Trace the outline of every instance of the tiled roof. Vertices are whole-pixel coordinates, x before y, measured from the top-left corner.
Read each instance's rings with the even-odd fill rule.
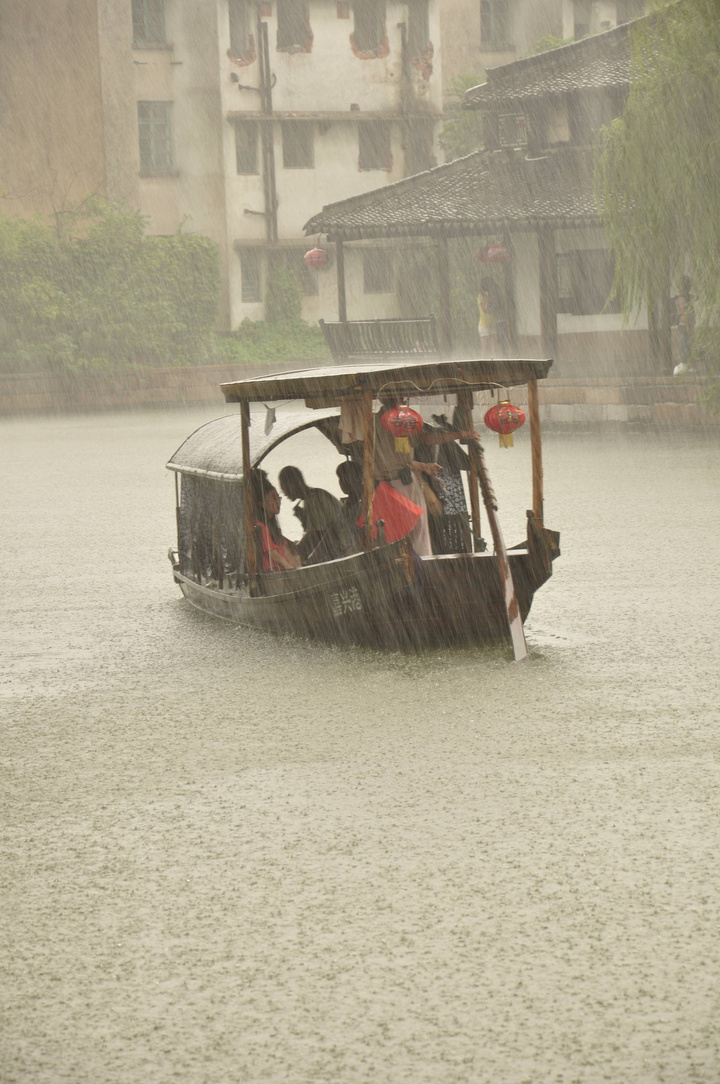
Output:
[[[347,239],[443,234],[458,236],[467,232],[491,232],[507,225],[522,224],[531,229],[544,222],[583,225],[597,222],[598,214],[593,191],[593,153],[590,149],[567,146],[538,157],[530,157],[523,151],[479,151],[456,161],[367,193],[328,205],[305,225],[305,234],[320,233]]]
[[[626,87],[630,82],[630,60],[628,32],[632,22],[566,45],[489,70],[487,82],[466,91],[463,108],[474,109],[514,102],[527,98],[595,88]]]

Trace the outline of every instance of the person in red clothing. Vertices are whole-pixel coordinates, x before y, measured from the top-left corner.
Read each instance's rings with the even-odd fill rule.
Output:
[[[297,569],[303,562],[293,543],[282,535],[277,518],[281,504],[281,498],[277,490],[272,486],[265,471],[257,469],[252,474],[251,483],[252,487],[254,522],[258,543],[258,553],[261,557],[261,567],[264,572]]]

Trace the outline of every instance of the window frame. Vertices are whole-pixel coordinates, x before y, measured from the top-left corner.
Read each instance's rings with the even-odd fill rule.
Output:
[[[140,177],[175,176],[172,116],[173,101],[157,100],[142,100],[137,102],[138,138],[140,161]],[[164,142],[164,152],[160,153],[159,141]],[[149,148],[149,159],[143,148]]]
[[[132,0],[132,13],[133,43],[143,45],[163,45],[167,44],[164,0]],[[155,27],[159,27],[159,36],[149,32]],[[142,23],[142,34],[138,37],[137,28]]]
[[[497,49],[503,47],[510,47],[510,11],[509,0],[480,0],[480,26],[481,48],[486,47]],[[505,33],[500,34],[500,23]]]
[[[281,125],[281,132],[283,169],[315,169],[315,126],[312,121],[290,120],[282,120]],[[296,137],[294,134],[301,131],[305,132],[307,139],[306,149],[308,153],[307,159],[300,163],[289,161],[294,156],[291,152],[293,141]],[[289,138],[291,131],[293,135]],[[300,144],[296,144],[296,149]],[[298,154],[298,158],[303,156]]]
[[[250,176],[259,174],[259,157],[258,153],[259,135],[259,126],[257,121],[234,120],[235,136],[235,147],[236,175],[246,175]],[[248,163],[251,159],[252,168],[241,168],[241,151],[248,153]],[[252,135],[252,142],[248,141],[244,147],[240,145],[239,136],[242,131]]]
[[[259,247],[245,246],[238,249],[241,275],[241,304],[254,304],[263,302],[263,250]]]
[[[352,40],[355,51],[360,54],[367,55],[375,55],[384,50],[387,34],[386,26],[387,18],[387,9],[386,0],[361,0],[360,5],[357,0],[353,0],[353,29]],[[362,14],[358,24],[358,12]],[[367,35],[363,41],[363,31]]]
[[[237,59],[243,58],[251,54],[253,36],[250,16],[251,7],[247,0],[228,0],[228,39],[229,47],[228,54]],[[235,48],[239,43],[237,39],[238,30],[242,25],[242,49]]]
[[[387,245],[362,248],[363,291],[365,295],[392,294],[396,291],[396,275],[395,250]],[[375,267],[372,266],[375,261]]]
[[[416,59],[424,57],[430,46],[429,9],[429,0],[408,0],[408,18],[407,43],[408,53],[411,59]]]
[[[393,162],[392,155],[392,137],[391,124],[386,121],[369,120],[358,123],[358,170],[363,171],[391,171]],[[378,150],[379,138],[373,149],[372,142],[379,134],[383,133],[383,155],[373,153]]]

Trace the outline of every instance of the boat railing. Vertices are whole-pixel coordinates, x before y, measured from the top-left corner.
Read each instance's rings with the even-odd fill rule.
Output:
[[[435,315],[426,317],[410,318],[396,318],[334,322],[319,321],[329,349],[335,361],[350,362],[361,359],[383,359],[403,357],[410,359],[437,358],[439,354],[438,335]]]

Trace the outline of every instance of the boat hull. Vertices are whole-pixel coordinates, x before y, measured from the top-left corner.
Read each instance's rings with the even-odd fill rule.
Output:
[[[251,596],[246,588],[234,589],[198,583],[174,565],[174,577],[187,600],[199,609],[232,622],[277,633],[293,633],[303,637],[341,643],[414,650],[443,644],[503,641],[509,639],[507,619],[497,559],[489,554],[459,554],[418,559],[405,538],[393,544],[320,565],[258,576],[258,594]],[[508,554],[522,621],[528,615],[536,589],[549,578],[552,570],[551,555],[531,546],[517,548]]]

